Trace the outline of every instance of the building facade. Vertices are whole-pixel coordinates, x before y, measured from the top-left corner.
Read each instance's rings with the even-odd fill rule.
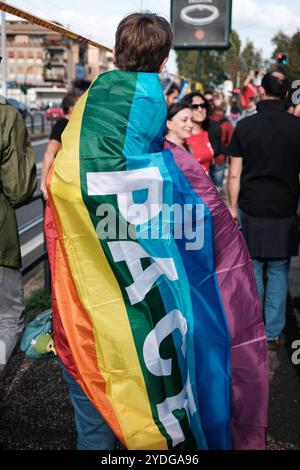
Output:
[[[114,67],[113,61],[113,57],[112,53],[106,52],[104,51],[89,45],[88,48],[88,73],[87,78],[92,81],[100,74],[108,71],[113,69]]]
[[[92,79],[113,67],[112,62],[112,55],[98,49],[62,36],[61,34],[51,31],[37,25],[29,23],[25,21],[6,21],[7,43],[7,79],[11,86],[23,86],[27,87],[48,86],[64,87],[69,88],[74,79]]]

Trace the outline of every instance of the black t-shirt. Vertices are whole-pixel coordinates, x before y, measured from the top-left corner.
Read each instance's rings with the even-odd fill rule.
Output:
[[[69,121],[65,118],[62,118],[57,121],[52,130],[51,133],[49,140],[55,140],[59,142],[61,142],[61,136],[65,128]]]
[[[299,194],[300,146],[300,119],[290,114],[285,111],[285,104],[283,100],[265,100],[258,103],[258,114],[245,118],[238,123],[234,133],[229,150],[229,156],[243,158],[243,168],[241,178],[241,187],[239,197],[239,205],[241,209],[252,216],[264,218],[285,218],[296,214]]]

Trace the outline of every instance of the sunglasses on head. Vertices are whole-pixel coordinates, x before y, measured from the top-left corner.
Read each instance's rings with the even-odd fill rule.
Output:
[[[202,109],[206,109],[206,104],[204,103],[200,103],[202,104],[193,104],[191,105],[192,109],[197,109],[201,108]]]

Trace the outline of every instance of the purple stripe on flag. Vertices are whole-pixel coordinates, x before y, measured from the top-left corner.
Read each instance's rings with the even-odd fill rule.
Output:
[[[232,436],[234,449],[264,449],[266,445],[266,433],[268,409],[268,356],[264,325],[251,260],[245,242],[220,195],[197,161],[184,149],[167,142],[166,147],[173,153],[175,161],[178,166],[185,175],[192,188],[212,213],[214,225],[214,241],[215,267],[221,296],[231,336],[232,411]]]

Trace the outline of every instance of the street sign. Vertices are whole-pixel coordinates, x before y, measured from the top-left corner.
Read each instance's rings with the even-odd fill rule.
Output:
[[[200,50],[217,49],[228,49],[230,45],[232,7],[232,0],[171,0],[171,21],[174,33],[174,49],[196,49]]]

